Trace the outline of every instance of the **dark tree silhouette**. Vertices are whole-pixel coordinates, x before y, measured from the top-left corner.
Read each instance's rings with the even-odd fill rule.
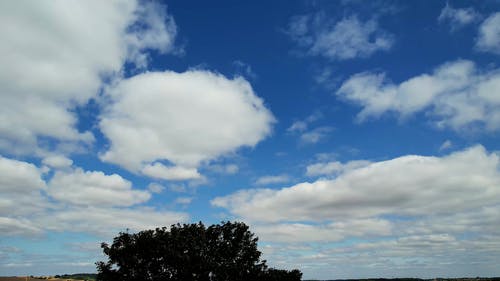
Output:
[[[115,237],[111,246],[105,243],[101,244],[104,254],[108,257],[108,261],[96,263],[98,272],[97,277],[98,281],[215,281],[260,281],[301,280],[302,273],[298,270],[287,271],[268,268],[265,260],[260,260],[261,253],[257,248],[257,238],[248,230],[248,226],[243,223],[235,222],[224,222],[220,224],[212,225],[207,228],[201,223],[194,224],[172,225],[169,230],[166,227],[142,231],[135,234],[121,233]]]
[[[296,281],[301,280],[302,274],[298,269],[291,270],[291,271],[269,268],[263,273],[261,278],[258,280],[263,281],[275,281],[294,280],[292,281],[298,280]]]

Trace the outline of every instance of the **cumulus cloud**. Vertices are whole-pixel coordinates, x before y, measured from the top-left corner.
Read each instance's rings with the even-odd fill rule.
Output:
[[[498,130],[500,126],[500,94],[500,74],[498,69],[487,71],[480,71],[472,61],[458,60],[438,66],[431,74],[422,74],[411,78],[398,84],[388,81],[384,73],[371,73],[367,72],[356,74],[343,83],[336,93],[336,95],[348,101],[361,106],[362,110],[357,116],[358,121],[363,121],[370,117],[378,117],[389,112],[396,114],[403,119],[419,112],[426,112],[433,120],[435,125],[440,128],[450,128],[456,130],[475,124],[483,125],[487,130]]]
[[[474,22],[478,20],[480,16],[473,8],[454,8],[447,2],[445,6],[441,11],[440,16],[439,14],[438,20],[441,24],[447,22],[450,26],[451,31],[455,31],[466,25]]]
[[[0,232],[2,235],[19,236],[26,236],[40,234],[43,230],[30,220],[31,215],[45,210],[49,205],[48,201],[43,197],[42,192],[46,189],[46,185],[42,178],[42,171],[34,165],[26,162],[7,158],[0,156],[0,193],[2,196],[0,198]]]
[[[128,229],[139,230],[161,226],[168,226],[180,221],[187,221],[188,215],[184,213],[133,206],[150,200],[151,194],[147,191],[133,189],[131,182],[116,174],[107,175],[99,171],[84,171],[80,168],[60,170],[56,171],[48,183],[44,179],[42,170],[31,163],[0,157],[0,192],[2,196],[0,200],[0,232],[2,236],[27,236],[41,234],[49,230],[54,231],[72,231],[106,235]]]
[[[99,171],[84,171],[79,168],[69,172],[57,171],[50,181],[48,190],[48,194],[55,199],[61,202],[70,203],[73,205],[88,206],[129,206],[145,202],[149,200],[151,196],[149,192],[140,190],[134,190],[130,181],[126,180],[117,174],[107,175]]]
[[[323,242],[334,242],[343,240],[347,238],[371,235],[376,237],[378,236],[391,234],[392,225],[389,221],[381,219],[359,219],[353,220],[335,222],[322,225],[315,225],[303,223],[290,223],[268,224],[256,224],[254,229],[259,238],[265,241],[271,242],[292,243]]]
[[[255,185],[259,185],[260,186],[272,184],[283,183],[290,181],[290,179],[288,175],[282,174],[284,175],[269,175],[260,177],[255,181]]]
[[[488,273],[495,276],[496,268],[490,264],[495,264],[500,243],[497,237],[480,236],[472,240],[458,238],[451,235],[441,233],[428,235],[413,235],[362,243],[338,245],[334,247],[313,248],[314,251],[290,247],[286,245],[276,245],[269,249],[264,248],[264,258],[278,262],[284,262],[290,265],[302,266],[305,275],[313,274],[325,278],[334,274],[340,278],[352,276],[359,276],[368,278],[377,274],[389,275],[396,270],[406,275],[411,275],[415,274],[422,277],[431,279],[437,276],[450,276],[458,277],[467,275],[478,276]],[[286,256],[279,253],[288,252]]]
[[[230,195],[213,199],[212,205],[227,208],[232,214],[256,221],[292,221],[305,220],[314,221],[377,217],[385,215],[419,216],[433,214],[452,214],[459,211],[481,207],[499,203],[500,191],[497,187],[500,183],[499,156],[493,153],[487,153],[483,147],[477,146],[466,150],[453,153],[442,158],[411,155],[380,162],[375,162],[364,167],[347,171],[330,180],[323,179],[310,183],[302,183],[278,190],[266,189],[243,190]]]
[[[22,161],[6,158],[0,156],[0,192],[2,195],[0,198],[0,217],[12,217],[9,219],[5,218],[4,223],[15,224],[19,226],[27,224],[14,220],[13,217],[22,215],[28,215],[42,210],[46,207],[47,202],[40,192],[46,189],[46,185],[42,178],[42,170],[32,164]]]
[[[47,214],[43,216],[37,217],[37,223],[43,226],[45,230],[56,231],[69,231],[90,233],[109,237],[119,231],[124,231],[127,229],[134,231],[140,231],[146,229],[153,229],[157,227],[167,226],[180,222],[186,222],[188,219],[188,214],[177,212],[156,210],[147,208],[120,208],[98,207],[88,207],[74,207]]]
[[[60,168],[58,169],[70,167],[73,163],[74,162],[70,159],[64,156],[60,155],[53,155],[43,158],[42,163],[49,166],[53,168]]]
[[[379,28],[377,21],[373,19],[363,22],[356,16],[345,17],[337,22],[329,22],[320,16],[306,15],[292,18],[289,27],[289,32],[291,36],[298,44],[304,48],[309,55],[322,56],[332,60],[345,60],[357,58],[366,58],[378,51],[388,51],[394,43],[394,36],[387,32]]]
[[[488,17],[479,27],[479,34],[476,43],[476,47],[480,50],[486,52],[490,52],[496,54],[500,54],[500,12],[496,12]]]
[[[45,184],[41,177],[41,171],[33,164],[3,157],[0,156],[0,171],[1,175],[0,180],[0,186],[2,193],[6,192],[19,193],[24,193],[45,188]]]
[[[319,276],[328,276],[334,273],[347,276],[359,276],[364,273],[368,277],[381,272],[393,272],[394,268],[419,272],[425,267],[432,271],[428,277],[451,273],[462,266],[468,270],[475,270],[476,264],[484,264],[483,272],[495,272],[486,266],[497,259],[500,245],[500,233],[496,226],[500,221],[500,159],[498,154],[488,152],[480,145],[440,157],[409,155],[384,161],[369,163],[348,169],[339,169],[339,164],[325,171],[337,173],[333,178],[316,180],[278,189],[261,189],[241,190],[227,196],[218,197],[211,201],[212,205],[224,208],[235,217],[249,222],[263,242],[274,242],[263,248],[264,258],[272,259],[275,264],[300,265],[304,273]],[[356,238],[345,243],[332,243],[352,238]],[[335,266],[326,270],[324,264]],[[474,260],[474,269],[469,265]]]
[[[9,55],[3,57],[3,64],[9,66],[0,69],[0,136],[0,150],[16,154],[34,153],[45,156],[45,150],[51,150],[39,140],[47,138],[64,143],[90,144],[94,139],[91,131],[80,131],[76,128],[77,117],[72,110],[78,106],[83,106],[92,98],[96,97],[104,79],[121,71],[123,64],[127,61],[143,64],[146,59],[144,49],[153,49],[163,52],[171,51],[176,29],[175,23],[165,12],[165,6],[138,5],[138,1],[119,2],[115,1],[20,1],[0,2],[0,35],[2,39],[0,46],[0,53]]]
[[[270,134],[274,118],[261,99],[255,95],[249,83],[243,78],[228,79],[221,75],[207,71],[196,70],[179,73],[170,71],[145,73],[121,81],[108,91],[111,103],[105,107],[100,123],[100,128],[111,144],[109,150],[100,155],[102,160],[118,164],[132,171],[139,171],[153,162],[165,160],[176,166],[195,169],[201,162],[211,160],[234,151],[243,146],[251,147]],[[147,173],[150,168],[145,168]]]

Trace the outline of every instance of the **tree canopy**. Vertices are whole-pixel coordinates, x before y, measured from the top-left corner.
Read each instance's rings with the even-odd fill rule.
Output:
[[[153,230],[147,230],[132,234],[123,232],[114,238],[112,245],[101,243],[104,254],[108,257],[108,261],[96,263],[98,272],[96,280],[105,281],[165,281],[169,280],[176,281],[258,281],[301,280],[302,273],[296,269],[291,271],[268,268],[266,261],[260,259],[261,253],[257,248],[257,239],[245,224],[240,222],[226,222],[205,227],[201,222],[194,224],[178,224]]]

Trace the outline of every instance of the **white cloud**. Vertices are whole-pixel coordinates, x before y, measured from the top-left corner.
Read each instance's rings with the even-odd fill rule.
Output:
[[[476,47],[480,50],[486,52],[490,52],[496,54],[500,54],[500,12],[496,12],[490,16],[483,22],[479,28],[479,34],[476,43]]]
[[[369,236],[374,236],[387,235],[391,234],[392,225],[389,221],[380,219],[359,219],[330,223],[323,225],[316,225],[301,223],[258,224],[252,228],[260,239],[267,242],[295,243],[314,242],[334,242],[343,240],[347,238]]]
[[[110,207],[123,206],[129,206],[145,202],[151,198],[150,192],[139,190],[134,190],[130,181],[126,180],[117,174],[107,175],[102,172],[96,171],[84,171],[79,168],[69,172],[57,171],[49,183],[48,195],[61,202],[69,203],[79,206],[106,206]]]
[[[27,1],[26,0],[0,2],[0,36],[2,40],[0,47],[0,53],[4,54],[2,64],[10,66],[0,68],[0,140],[0,150],[15,154],[35,153],[44,157],[48,148],[39,139],[46,138],[65,143],[89,144],[94,140],[90,131],[81,132],[76,128],[77,118],[72,111],[75,107],[85,105],[89,99],[96,97],[102,84],[102,78],[111,76],[120,71],[125,61],[133,61],[137,63],[140,57],[145,58],[144,49],[156,49],[162,52],[171,50],[176,28],[173,20],[164,13],[164,7],[139,6],[137,1],[120,2],[116,1]]]
[[[0,192],[2,195],[0,198],[0,217],[12,217],[22,215],[28,215],[44,209],[47,205],[46,200],[42,197],[41,192],[46,189],[46,185],[42,178],[42,171],[34,165],[26,162],[5,158],[0,156]],[[18,225],[16,220],[11,219],[7,219],[3,222],[15,223]]]
[[[302,132],[306,130],[308,126],[308,124],[306,122],[302,121],[298,120],[300,121],[296,121],[286,130],[289,132]]]
[[[288,133],[296,135],[299,135],[299,143],[303,145],[306,144],[314,144],[319,142],[326,138],[331,131],[333,131],[333,127],[326,126],[318,127],[313,129],[309,129],[312,123],[324,117],[321,111],[315,111],[303,120],[298,120],[292,123],[292,124],[287,130]]]
[[[42,229],[35,224],[28,218],[32,215],[43,211],[49,206],[49,202],[42,196],[42,191],[46,190],[46,185],[42,178],[42,171],[33,164],[21,161],[0,157],[0,234],[7,236],[26,236],[35,235],[41,233]]]
[[[467,209],[462,210],[453,214],[446,214],[430,216],[414,221],[400,222],[399,225],[405,235],[429,235],[435,233],[446,233],[455,235],[459,235],[463,233],[478,233],[486,235],[493,235],[500,238],[500,231],[496,226],[500,221],[500,205],[495,205],[491,206],[485,205],[484,207]]]
[[[237,74],[245,77],[253,79],[257,78],[257,74],[253,71],[251,65],[250,65],[239,60],[237,60],[233,62],[233,66],[235,67],[236,71]]]
[[[320,180],[310,183],[302,183],[278,190],[264,189],[242,190],[231,195],[212,200],[212,205],[226,208],[233,214],[252,221],[297,221],[302,220],[317,221],[376,217],[385,215],[414,216],[448,214],[500,203],[500,190],[496,187],[500,185],[499,158],[496,154],[488,154],[483,147],[477,146],[472,148],[443,157],[405,156],[386,161],[376,162],[364,167],[347,171],[330,180]]]
[[[127,33],[125,38],[127,45],[127,59],[136,64],[136,66],[143,68],[147,67],[149,58],[147,53],[143,50],[151,49],[156,50],[162,54],[170,52],[182,52],[182,50],[175,50],[174,45],[174,41],[177,34],[177,27],[175,23],[174,18],[166,13],[166,7],[155,2],[141,2],[134,12],[135,23],[130,26],[131,32]]]
[[[379,28],[377,21],[373,19],[365,22],[360,21],[357,16],[346,17],[335,23],[326,21],[321,17],[308,15],[293,18],[290,24],[289,30],[291,37],[301,45],[307,49],[308,54],[322,56],[334,60],[344,60],[358,58],[366,58],[378,51],[388,51],[394,43],[393,35]]]
[[[283,183],[290,181],[290,179],[288,175],[283,175],[270,175],[259,177],[255,182],[255,184],[260,186],[272,184]]]
[[[150,192],[132,189],[131,183],[117,174],[107,175],[98,171],[86,172],[79,168],[72,170],[56,171],[48,184],[42,179],[42,170],[31,163],[0,157],[0,191],[2,195],[0,199],[0,230],[1,236],[26,236],[42,234],[46,231],[66,231],[83,232],[104,235],[114,234],[127,228],[135,231],[187,221],[188,215],[184,213],[146,208],[130,207],[133,205],[145,202],[151,197]]]
[[[489,153],[480,145],[439,157],[410,155],[340,171],[335,178],[302,183],[279,189],[263,189],[243,190],[212,200],[212,205],[224,208],[233,216],[250,224],[264,245],[264,257],[275,264],[301,268],[305,275],[325,277],[333,275],[348,277],[356,276],[369,277],[375,274],[390,275],[396,267],[400,272],[413,272],[422,276],[422,267],[429,271],[425,277],[454,274],[462,275],[466,272],[497,272],[490,265],[497,259],[500,246],[500,233],[497,226],[500,222],[500,157],[495,153]],[[464,273],[456,273],[459,268],[465,269]]]
[[[193,200],[195,198],[191,197],[178,197],[177,199],[176,197],[175,203],[179,204],[186,205],[190,204]]]
[[[162,185],[157,183],[150,183],[148,186],[148,190],[152,193],[162,193],[165,189],[166,188]]]
[[[242,78],[228,79],[221,75],[207,71],[196,70],[182,73],[170,72],[150,72],[120,81],[117,85],[109,90],[108,94],[112,102],[105,107],[99,127],[111,143],[110,149],[101,155],[102,160],[118,164],[132,171],[138,171],[146,165],[159,160],[167,160],[174,165],[189,168],[195,168],[203,161],[211,160],[234,151],[243,146],[254,146],[261,140],[270,134],[274,118],[261,99],[255,95],[249,83]]]
[[[188,215],[180,212],[162,211],[146,208],[116,208],[84,207],[75,207],[64,210],[60,210],[51,214],[49,213],[43,216],[37,218],[37,223],[43,226],[45,230],[58,231],[68,231],[89,233],[107,236],[114,235],[119,231],[124,231],[129,228],[132,231],[139,231],[147,229],[153,229],[157,227],[167,226],[180,222],[186,222],[188,219]]]
[[[0,234],[7,236],[29,236],[38,234],[42,232],[42,230],[33,224],[29,221],[24,219],[18,219],[6,217],[0,217]]]
[[[207,167],[210,171],[221,174],[230,174],[230,175],[238,173],[239,169],[238,165],[234,164],[230,164],[224,165],[215,164]]]
[[[64,156],[60,155],[53,155],[43,158],[42,163],[49,166],[53,168],[57,168],[61,169],[62,168],[66,168],[70,167],[73,163],[74,162],[70,159]]]
[[[303,132],[308,129],[309,125],[314,122],[322,118],[323,114],[319,111],[316,111],[303,120],[298,120],[293,123],[292,124],[287,130],[287,132],[292,133],[297,133]]]
[[[58,264],[62,266],[77,267],[88,267],[93,266],[96,264],[92,262],[86,262],[79,261],[75,262],[63,262]]]
[[[473,8],[454,8],[449,5],[447,2],[445,6],[442,10],[438,18],[439,23],[447,22],[449,23],[451,31],[455,31],[466,25],[478,20],[480,16]]]
[[[151,165],[147,165],[140,171],[145,175],[155,178],[175,181],[186,180],[199,179],[202,177],[196,169],[192,168],[187,168],[176,166],[168,167],[160,163],[155,163]]]
[[[23,268],[30,267],[34,264],[30,263],[7,263],[2,265],[4,267],[21,267]]]
[[[449,140],[447,140],[443,142],[439,148],[439,151],[441,151],[449,149],[452,147],[453,147],[453,143]]]
[[[182,193],[184,193],[188,191],[186,185],[182,184],[169,184],[168,187],[169,190],[173,192]]]
[[[327,137],[329,133],[333,131],[333,128],[328,126],[323,126],[325,127],[319,127],[305,132],[300,135],[299,140],[301,144],[314,144],[319,142],[323,140]]]
[[[346,172],[352,170],[361,168],[369,165],[372,162],[365,160],[354,160],[346,163],[342,163],[338,161],[324,162],[312,164],[306,167],[306,176],[310,176],[335,175]]]
[[[224,172],[228,174],[234,174],[238,172],[239,171],[239,167],[237,165],[233,164],[227,164],[229,165],[225,165]]]
[[[41,177],[41,172],[36,166],[30,163],[2,157],[0,155],[0,190],[4,193],[25,193],[33,191],[40,190],[45,188],[45,184]]]
[[[286,263],[300,266],[305,275],[312,275],[327,278],[334,274],[340,278],[346,278],[354,276],[365,278],[379,274],[390,276],[396,270],[406,276],[417,276],[431,279],[437,276],[462,277],[467,275],[478,276],[486,274],[495,275],[496,269],[492,264],[498,259],[498,251],[500,244],[498,237],[481,236],[474,239],[465,239],[442,233],[427,235],[411,235],[371,242],[342,245],[331,247],[316,248],[312,251],[291,248],[286,246],[274,246],[264,258],[275,261],[286,261]],[[281,255],[284,251],[288,255]]]
[[[500,128],[500,94],[500,74],[498,69],[487,71],[479,71],[473,62],[464,60],[460,60],[443,64],[434,70],[432,74],[423,74],[411,78],[398,84],[392,83],[385,78],[385,74],[361,73],[354,75],[342,84],[336,94],[346,100],[362,106],[362,111],[357,115],[358,121],[363,121],[369,117],[378,117],[388,112],[394,113],[403,119],[422,111],[427,112],[433,119],[436,126],[442,128],[448,127],[457,130],[475,124],[482,124],[489,130],[496,130]]]

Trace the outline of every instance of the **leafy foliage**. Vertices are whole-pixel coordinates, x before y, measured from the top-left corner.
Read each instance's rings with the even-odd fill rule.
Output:
[[[97,262],[98,271],[97,280],[104,281],[158,281],[162,280],[183,281],[232,281],[236,280],[247,281],[257,281],[300,280],[302,273],[298,270],[287,271],[267,268],[266,261],[260,261],[261,252],[257,248],[258,238],[248,230],[248,226],[243,223],[226,222],[221,224],[212,225],[207,228],[201,223],[194,224],[172,225],[169,230],[165,227],[152,230],[146,230],[135,234],[121,233],[115,238],[111,246],[105,243],[101,244],[104,254],[108,256],[108,262]]]

